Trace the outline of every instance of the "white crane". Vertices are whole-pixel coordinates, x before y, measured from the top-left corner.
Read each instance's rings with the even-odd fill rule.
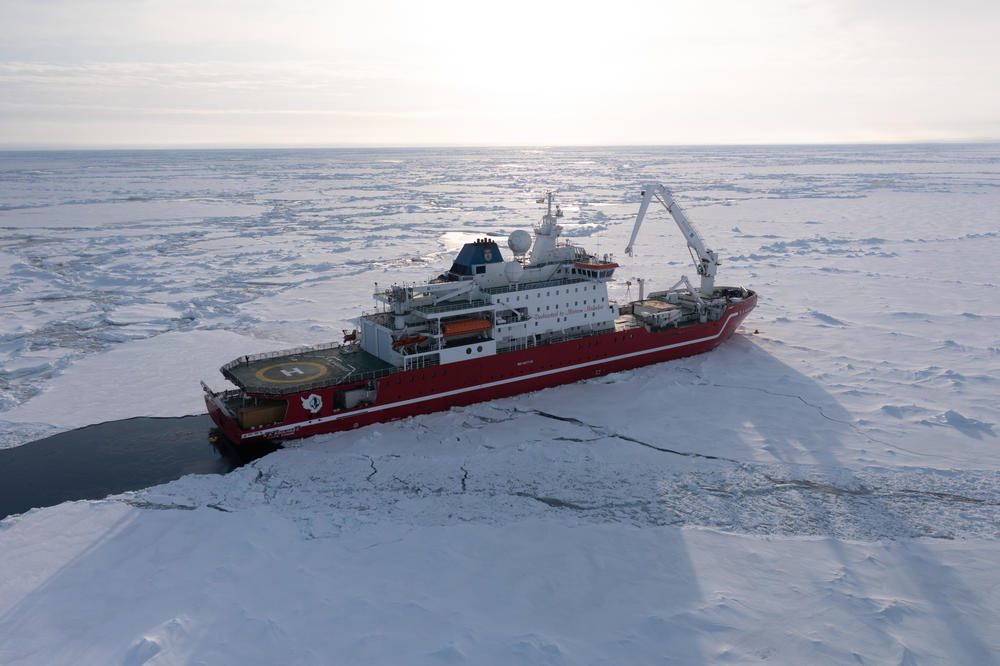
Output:
[[[642,200],[626,252],[631,257],[633,253],[633,246],[650,202],[653,197],[660,201],[672,216],[685,238],[697,271],[701,278],[700,293],[709,297],[714,293],[714,280],[719,262],[716,253],[706,247],[702,238],[673,196],[669,189],[661,184],[650,184],[642,193]]]

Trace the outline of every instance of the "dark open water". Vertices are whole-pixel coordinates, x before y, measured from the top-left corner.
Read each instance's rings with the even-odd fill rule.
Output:
[[[141,417],[93,425],[62,433],[13,448],[0,450],[0,518],[39,507],[49,506],[72,500],[99,499],[110,495],[164,483],[188,474],[224,474],[239,466],[275,450],[276,444],[236,449],[223,438],[212,444],[213,423],[207,415],[166,418]]]

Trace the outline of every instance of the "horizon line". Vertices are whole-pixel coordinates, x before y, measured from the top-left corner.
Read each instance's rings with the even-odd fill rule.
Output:
[[[554,149],[562,148],[587,149],[606,148],[611,149],[638,148],[743,147],[813,147],[953,145],[983,145],[1000,143],[1000,138],[963,138],[953,139],[838,141],[824,141],[806,142],[798,141],[780,142],[660,143],[546,143],[500,144],[478,143],[394,143],[384,142],[328,143],[238,143],[114,144],[72,144],[0,143],[0,152],[62,152],[105,151],[230,150],[263,150],[398,149]]]

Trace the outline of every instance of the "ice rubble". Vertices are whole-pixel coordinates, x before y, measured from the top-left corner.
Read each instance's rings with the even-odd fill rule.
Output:
[[[36,510],[0,521],[0,661],[7,663],[739,663],[996,663],[1000,505],[998,280],[1000,151],[994,146],[832,148],[229,152],[175,169],[185,155],[151,154],[126,170],[82,152],[74,161],[0,154],[5,171],[0,213],[2,405],[11,445],[46,431],[132,415],[200,412],[198,378],[220,382],[215,367],[236,355],[294,343],[334,340],[354,312],[368,306],[373,284],[423,278],[462,235],[522,227],[536,218],[535,191],[552,187],[589,214],[577,240],[602,253],[623,247],[642,181],[669,182],[723,258],[720,283],[745,282],[762,296],[744,331],[711,354],[491,403],[299,442],[226,476],[195,476],[121,496]],[[671,224],[650,218],[630,274],[672,283],[689,262]]]

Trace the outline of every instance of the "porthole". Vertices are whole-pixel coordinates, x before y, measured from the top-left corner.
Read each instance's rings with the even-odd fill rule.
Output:
[[[477,346],[477,352],[481,352],[483,351],[483,347],[480,345],[481,346]]]
[[[472,348],[470,347],[466,349],[467,356],[468,355],[472,353]]]

